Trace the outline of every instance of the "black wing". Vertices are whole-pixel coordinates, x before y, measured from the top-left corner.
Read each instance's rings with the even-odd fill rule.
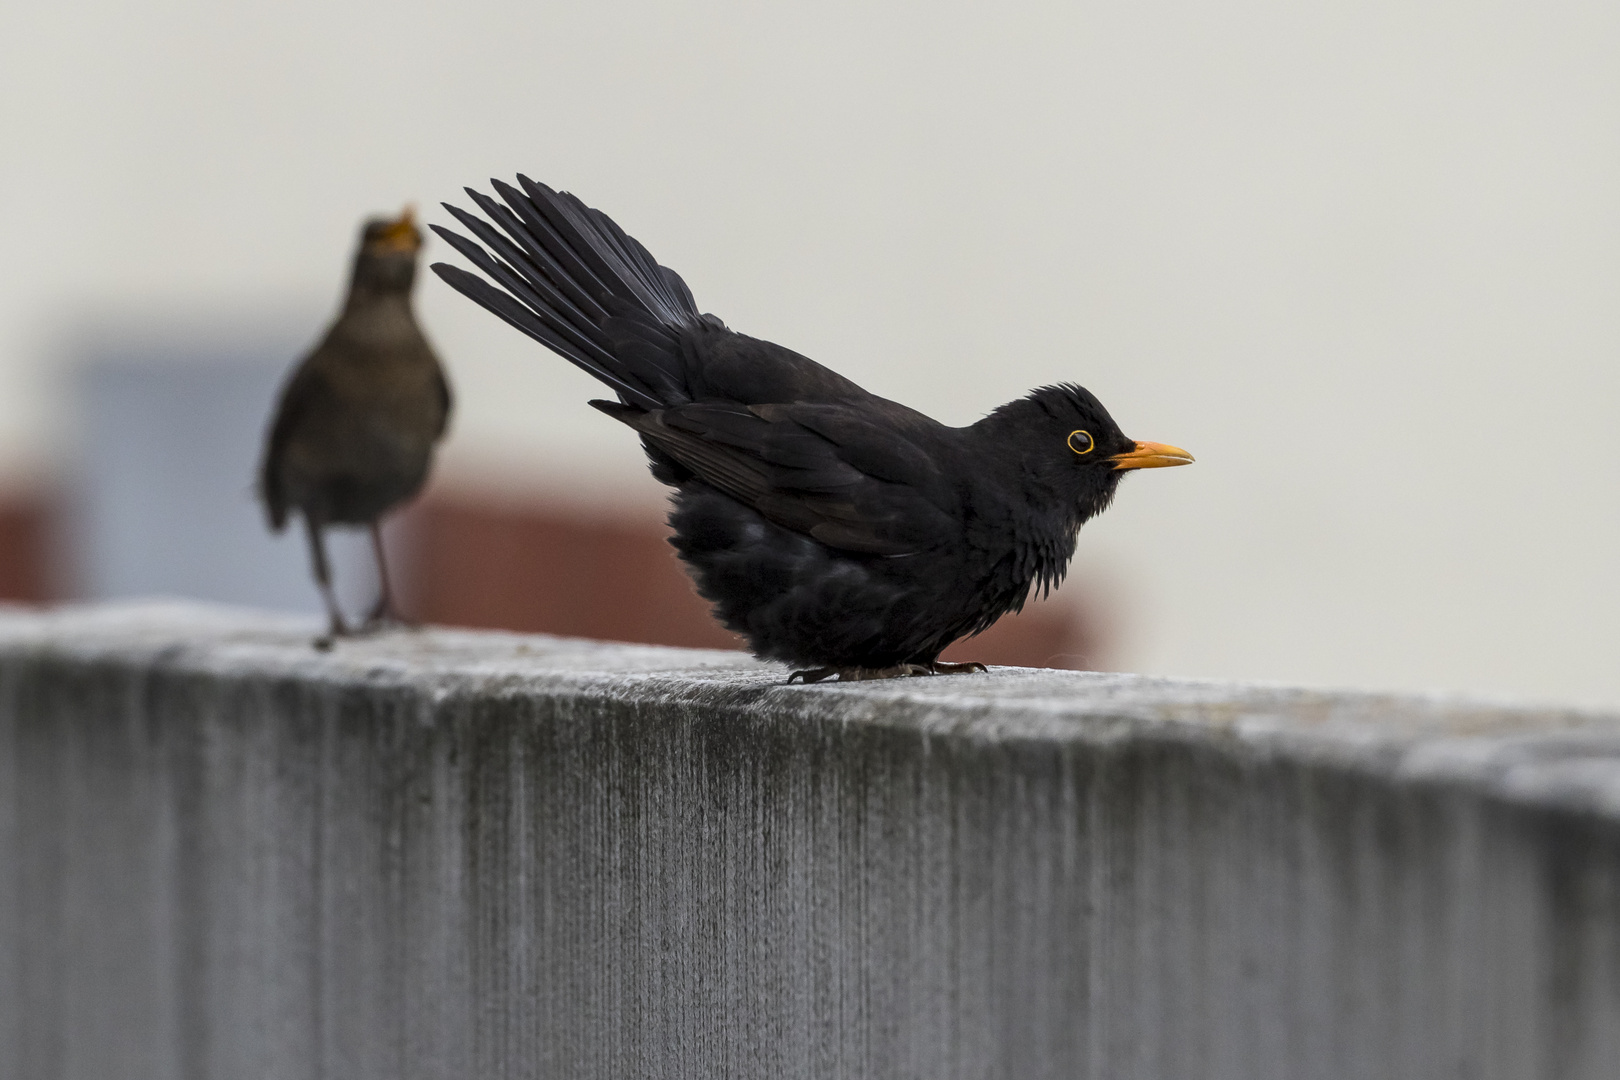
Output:
[[[607,402],[592,403],[637,430],[649,443],[703,481],[752,508],[776,524],[807,535],[831,547],[864,554],[898,556],[925,551],[960,531],[953,518],[953,489],[934,461],[911,441],[869,420],[856,406],[813,403],[744,406],[737,403],[697,403],[649,412]]]
[[[306,358],[293,373],[284,386],[267,437],[259,472],[259,494],[264,502],[272,531],[279,531],[284,527],[290,508],[282,472],[289,445],[316,398],[328,392],[325,377],[319,369]]]

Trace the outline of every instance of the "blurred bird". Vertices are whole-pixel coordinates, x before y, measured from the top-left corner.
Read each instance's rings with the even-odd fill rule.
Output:
[[[452,396],[440,363],[415,320],[410,299],[422,237],[409,206],[397,220],[373,219],[364,224],[349,289],[341,312],[318,345],[298,365],[284,386],[269,430],[258,485],[273,530],[281,531],[291,510],[301,512],[306,528],[315,576],[328,611],[332,636],[350,633],[334,595],[323,533],[327,525],[364,525],[369,528],[380,576],[380,595],[364,626],[371,628],[396,617],[379,528],[380,517],[418,492],[428,475],[434,445],[445,432]]]
[[[1081,525],[1108,506],[1125,471],[1187,464],[1194,459],[1176,447],[1128,439],[1093,394],[1073,384],[1043,387],[966,427],[952,428],[880,396],[786,348],[729,330],[714,315],[700,314],[686,284],[604,214],[521,175],[518,188],[492,180],[503,203],[467,188],[488,221],[446,203],[446,209],[486,246],[436,225],[434,229],[496,284],[442,262],[432,267],[451,286],[602,381],[619,399],[590,404],[639,432],[655,478],[674,487],[671,540],[723,624],[746,638],[756,655],[797,666],[789,681],[847,680],[985,670],[982,664],[943,664],[937,657],[954,639],[982,631],[1004,613],[1018,611],[1033,590],[1048,591],[1064,577]]]

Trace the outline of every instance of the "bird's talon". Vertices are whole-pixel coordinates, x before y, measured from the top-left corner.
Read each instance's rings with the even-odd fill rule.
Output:
[[[360,634],[378,634],[392,631],[420,629],[418,626],[390,613],[381,615],[374,613],[365,620],[359,629]]]
[[[808,684],[822,681],[835,677],[839,682],[854,681],[870,681],[895,678],[931,676],[936,673],[929,664],[906,663],[883,668],[855,667],[829,667],[799,670],[790,673],[788,681],[791,685],[796,679]]]
[[[931,665],[933,674],[956,674],[987,673],[988,669],[985,664],[978,662],[951,663],[936,661]]]
[[[342,618],[335,609],[330,616],[329,628],[326,633],[315,638],[312,642],[313,647],[319,651],[326,652],[331,651],[337,640],[341,638],[354,636],[355,632]]]

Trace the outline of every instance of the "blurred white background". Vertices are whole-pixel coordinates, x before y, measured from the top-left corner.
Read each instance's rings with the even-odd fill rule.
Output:
[[[98,1],[0,8],[0,475],[18,487],[50,480],[73,440],[60,363],[83,326],[222,322],[279,311],[314,336],[336,302],[358,217],[415,200],[433,222],[463,185],[524,171],[602,207],[689,281],[702,307],[951,423],[964,423],[1037,384],[1074,379],[1096,391],[1131,435],[1190,448],[1197,466],[1130,478],[1114,508],[1083,533],[1075,571],[1104,584],[1125,624],[1119,661],[1136,671],[1397,688],[1437,687],[1620,705],[1620,5],[1592,0],[1393,2],[853,3],[332,4],[236,5]],[[596,385],[426,275],[418,304],[460,391],[444,476],[641,507],[662,499],[626,432],[582,404]]]

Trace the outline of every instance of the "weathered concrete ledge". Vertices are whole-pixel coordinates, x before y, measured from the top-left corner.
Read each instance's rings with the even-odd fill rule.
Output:
[[[1028,669],[881,684],[785,687],[781,672],[735,655],[448,631],[399,634],[314,653],[307,623],[211,608],[148,606],[0,615],[0,1075],[28,1080],[581,1077],[1174,1078],[1613,1077],[1620,1074],[1620,716]]]

